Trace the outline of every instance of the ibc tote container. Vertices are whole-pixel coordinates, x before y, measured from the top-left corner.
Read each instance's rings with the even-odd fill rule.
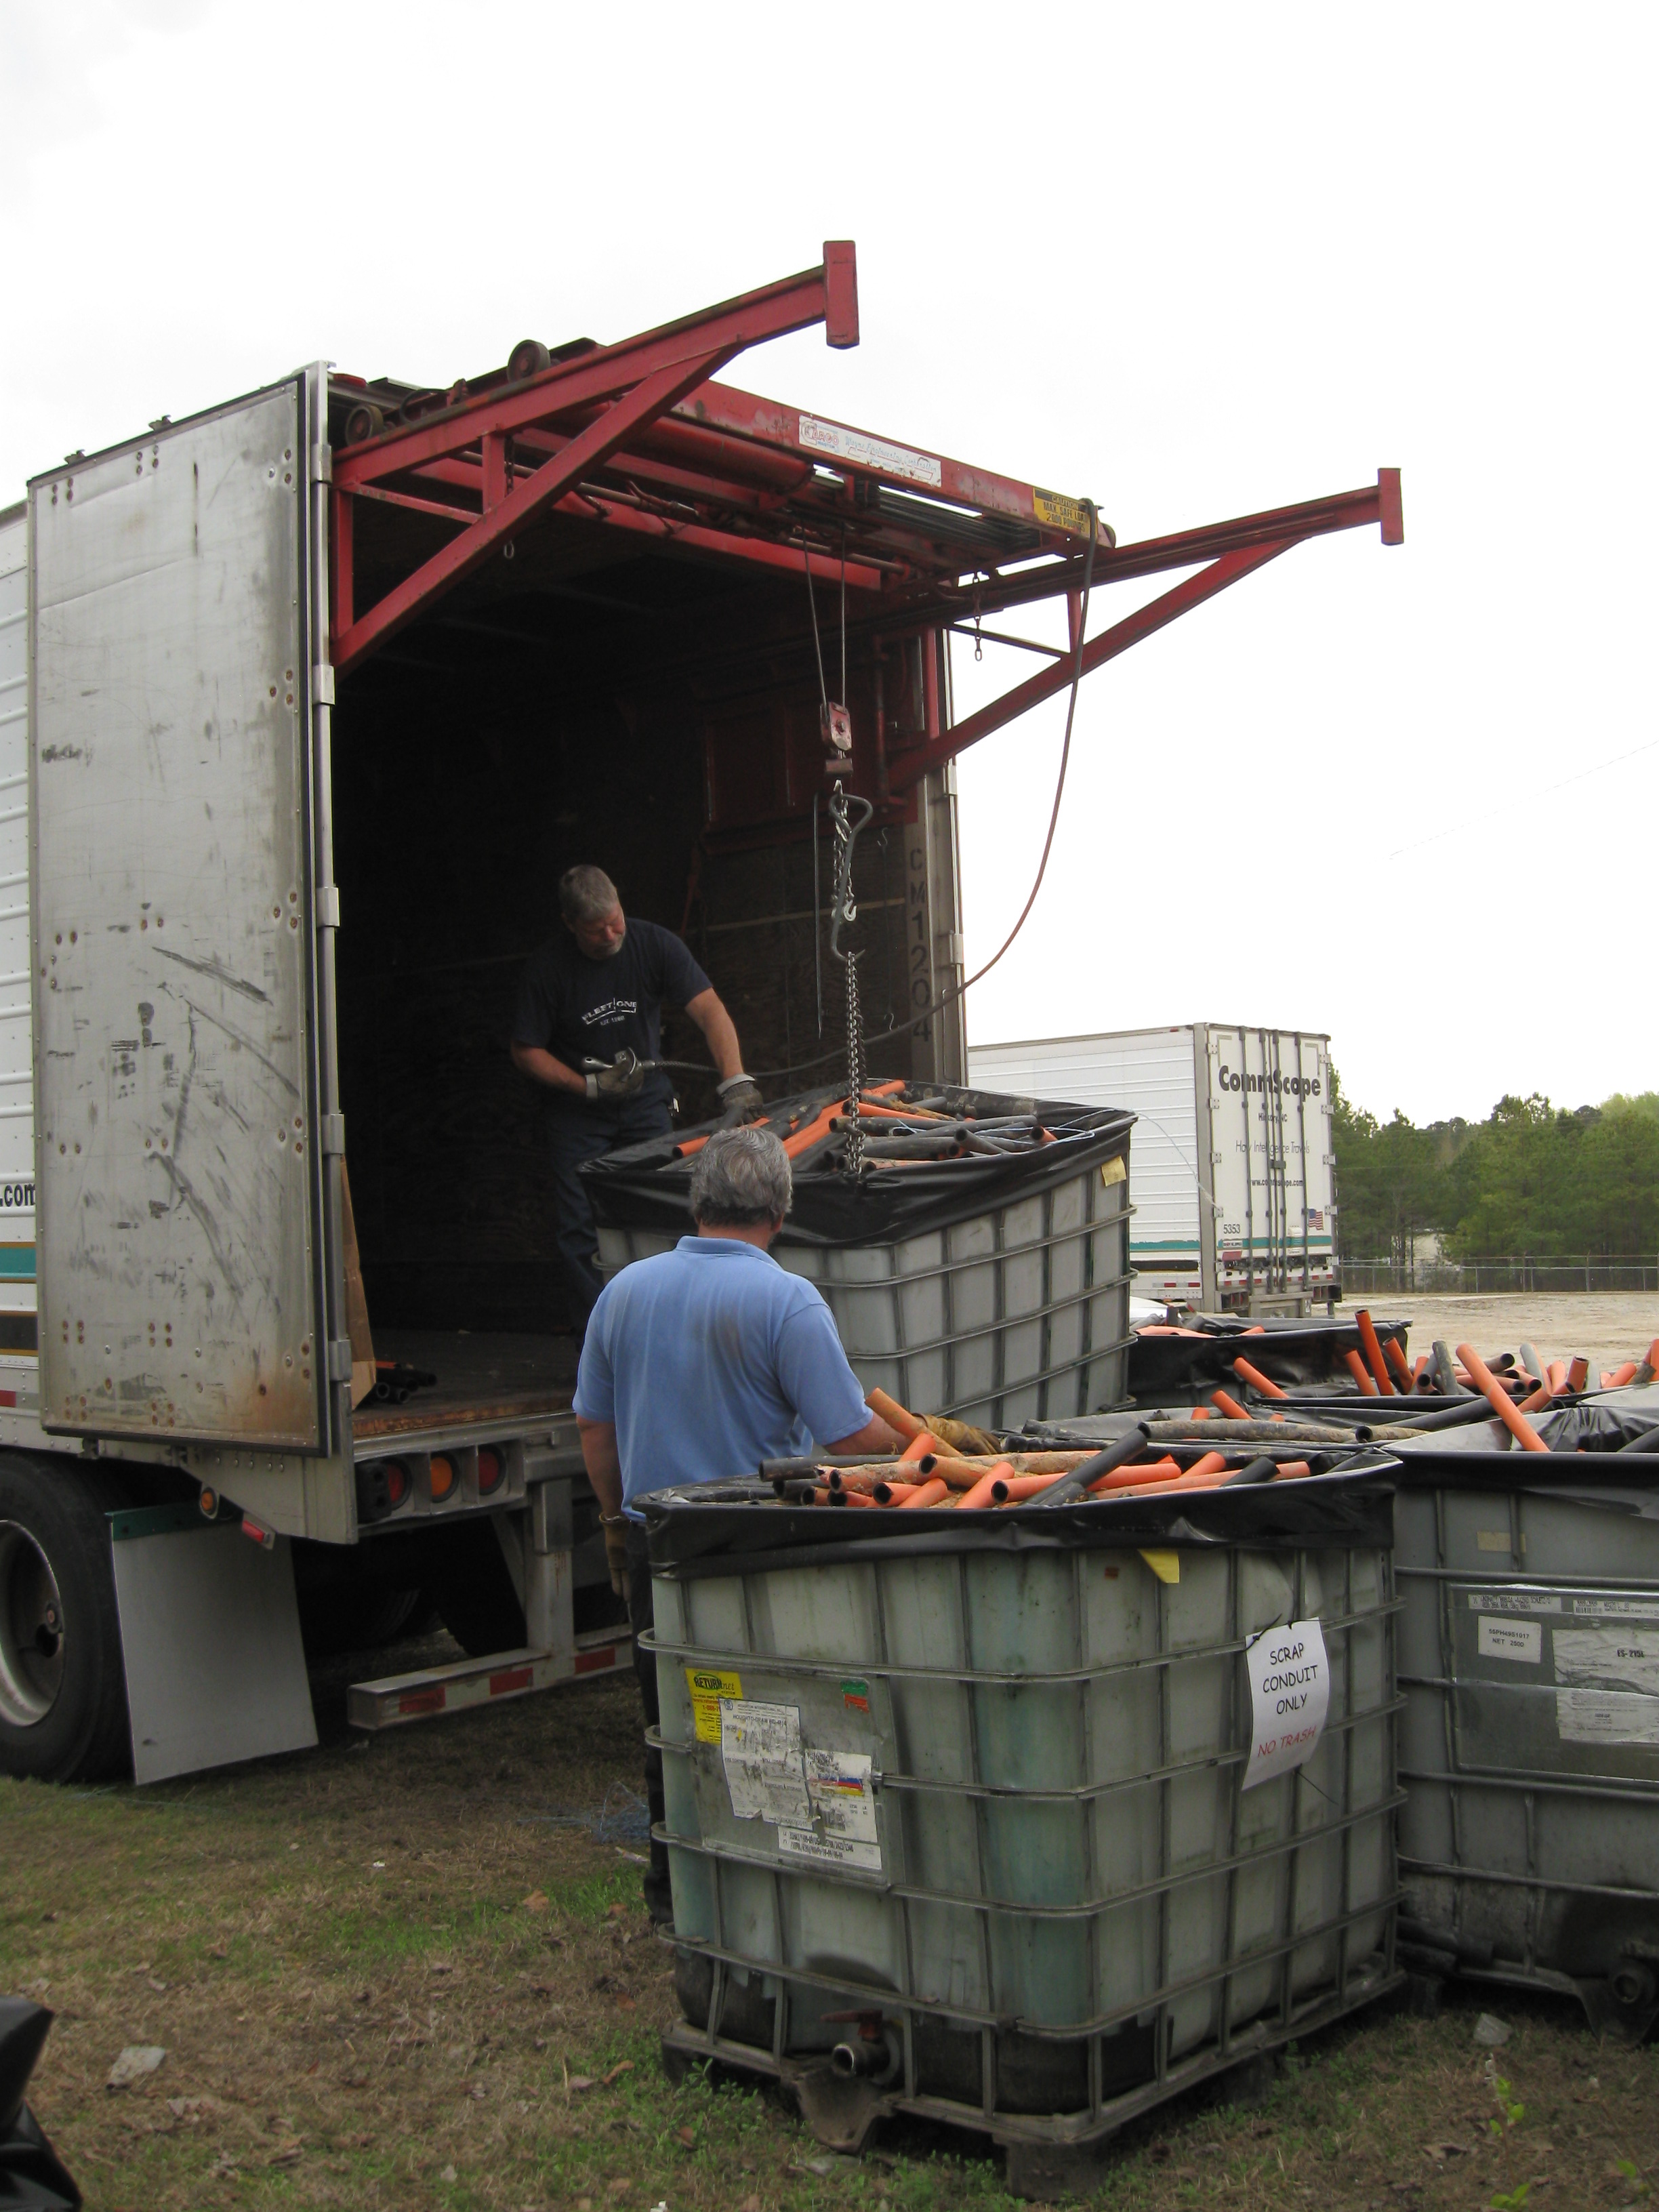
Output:
[[[1402,1464],[1396,1506],[1396,1566],[1402,1594],[1401,1869],[1410,1964],[1431,1972],[1459,1972],[1577,1996],[1596,2031],[1638,2042],[1659,2016],[1659,1461],[1639,1455],[1492,1450],[1482,1433],[1474,1448],[1395,1446]]]
[[[1010,2186],[1038,2194],[1068,2148],[1097,2144],[1129,2116],[1372,1999],[1394,1983],[1395,1750],[1389,1460],[1372,1454],[1368,1471],[1265,1487],[1000,1513],[857,1515],[763,1504],[713,1502],[690,1490],[647,1498],[682,2025],[665,2041],[670,2060],[708,2056],[789,2081],[823,2139],[854,2148],[877,2114],[899,2110],[987,2130],[1010,2149]],[[1326,1729],[1303,1768],[1241,1790],[1255,1735],[1243,1652],[1255,1632],[1317,1620],[1331,1686]],[[805,1771],[811,1828],[777,1796],[777,1771],[747,1764],[750,1721]]]
[[[771,1252],[781,1266],[812,1281],[827,1301],[853,1368],[865,1389],[881,1388],[905,1406],[999,1430],[1109,1409],[1127,1398],[1129,1115],[1119,1111],[929,1085],[951,1109],[988,1115],[1038,1114],[1056,1140],[1034,1153],[964,1158],[852,1178],[836,1172],[798,1175],[793,1209]],[[614,1152],[583,1168],[599,1229],[600,1270],[608,1276],[634,1260],[665,1250],[692,1227],[686,1207],[692,1162],[680,1149],[718,1123]],[[810,1115],[839,1094],[827,1088],[768,1107],[769,1121],[786,1127],[793,1110]]]

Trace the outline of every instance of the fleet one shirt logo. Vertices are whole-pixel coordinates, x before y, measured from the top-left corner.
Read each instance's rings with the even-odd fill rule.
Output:
[[[639,1002],[623,999],[614,999],[584,1011],[580,1018],[583,1026],[608,1025],[637,1015]]]

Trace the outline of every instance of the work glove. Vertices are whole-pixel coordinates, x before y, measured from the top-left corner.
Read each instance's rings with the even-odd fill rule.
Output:
[[[601,1525],[611,1585],[614,1594],[626,1601],[631,1596],[628,1561],[628,1523],[625,1516],[620,1514],[613,1517],[601,1516]]]
[[[720,1124],[723,1127],[732,1127],[749,1123],[761,1117],[763,1109],[762,1094],[757,1085],[745,1074],[739,1073],[721,1081],[716,1088],[725,1107]]]
[[[590,1101],[619,1102],[636,1096],[645,1085],[647,1069],[631,1051],[623,1051],[617,1055],[612,1066],[586,1079],[587,1096]]]

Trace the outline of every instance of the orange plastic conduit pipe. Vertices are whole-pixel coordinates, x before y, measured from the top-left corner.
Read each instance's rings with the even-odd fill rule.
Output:
[[[1487,1368],[1480,1355],[1467,1344],[1455,1347],[1457,1355],[1499,1418],[1525,1449],[1547,1454],[1549,1449]]]

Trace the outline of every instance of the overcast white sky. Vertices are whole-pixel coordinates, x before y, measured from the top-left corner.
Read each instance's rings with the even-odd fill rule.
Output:
[[[1211,1018],[1328,1030],[1348,1091],[1380,1113],[1483,1115],[1503,1090],[1542,1089],[1564,1105],[1659,1084],[1652,1018],[1654,429],[1652,110],[1659,15],[1638,7],[892,7],[684,9],[226,4],[206,0],[0,0],[0,505],[60,456],[212,403],[313,357],[437,384],[500,362],[520,335],[619,337],[814,262],[826,235],[858,240],[864,343],[842,355],[811,333],[747,356],[735,379],[826,414],[1095,500],[1125,541],[1405,473],[1406,547],[1358,532],[1304,547],[1086,682],[1049,880],[1021,939],[968,1005],[979,1041]],[[969,957],[998,945],[1029,890],[1051,800],[1063,713],[1054,707],[986,742],[961,769]],[[1033,662],[958,653],[958,708]],[[1135,604],[1128,586],[1097,596],[1097,629]]]

